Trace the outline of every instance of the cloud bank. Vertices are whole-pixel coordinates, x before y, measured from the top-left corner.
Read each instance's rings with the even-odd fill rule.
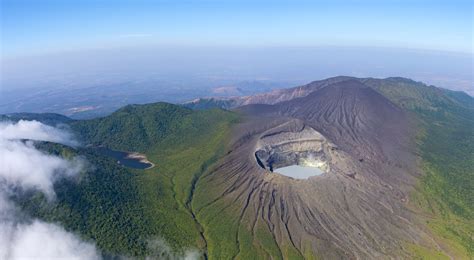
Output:
[[[21,120],[16,123],[6,122],[0,122],[0,140],[18,140],[25,139],[41,141],[46,141],[58,143],[73,146],[77,146],[78,144],[70,133],[62,129],[43,124],[35,120],[31,121]]]
[[[49,155],[35,148],[32,141],[24,141],[25,139],[54,142],[69,145],[78,145],[68,132],[54,127],[48,126],[36,121],[20,121],[16,123],[0,122],[0,212],[0,259],[20,259],[31,258],[50,259],[54,258],[81,259],[100,259],[99,255],[94,245],[83,241],[74,234],[55,224],[48,223],[35,219],[24,217],[21,213],[7,197],[13,193],[19,188],[24,190],[33,189],[43,192],[50,200],[54,200],[53,182],[60,177],[71,177],[79,173],[83,165],[79,159],[68,160],[55,156]]]
[[[94,245],[83,241],[74,234],[66,231],[59,225],[48,223],[35,219],[30,219],[22,220],[19,210],[3,195],[0,199],[0,259],[9,259],[13,260],[20,259],[99,259],[99,255]]]
[[[54,198],[53,181],[61,176],[74,176],[82,169],[82,162],[78,159],[68,161],[56,156],[49,155],[36,149],[31,141],[24,141],[4,139],[0,138],[0,154],[3,154],[0,158],[0,177],[3,182],[9,186],[18,187],[24,189],[36,189],[44,193],[50,199]]]

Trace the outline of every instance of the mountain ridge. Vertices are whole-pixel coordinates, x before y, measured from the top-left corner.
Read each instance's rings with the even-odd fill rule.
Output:
[[[424,83],[401,77],[390,77],[382,79],[374,78],[359,78],[347,76],[338,76],[330,78],[311,82],[307,84],[291,88],[272,90],[274,91],[248,96],[223,98],[219,97],[201,98],[189,101],[183,104],[184,106],[195,109],[203,109],[216,107],[226,109],[232,109],[241,106],[251,104],[273,104],[298,97],[302,97],[321,88],[323,88],[336,83],[348,80],[357,80],[365,84],[376,89],[378,85],[383,84],[389,85],[390,82],[402,85],[421,87],[425,89],[429,89],[429,92],[437,91],[441,92],[444,91],[454,98],[461,99],[463,104],[474,104],[474,98],[461,91],[455,92],[432,86],[425,85]],[[455,93],[461,93],[456,95]]]

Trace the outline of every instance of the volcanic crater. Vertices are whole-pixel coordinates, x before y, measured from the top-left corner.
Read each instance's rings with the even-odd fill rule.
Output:
[[[272,129],[264,133],[258,141],[256,146],[255,157],[257,164],[262,168],[274,172],[279,169],[295,165],[316,168],[313,175],[319,175],[319,170],[323,172],[329,172],[330,168],[329,162],[331,162],[332,154],[337,148],[334,144],[330,143],[322,134],[307,125],[300,124],[288,130]],[[293,169],[297,171],[298,167]]]

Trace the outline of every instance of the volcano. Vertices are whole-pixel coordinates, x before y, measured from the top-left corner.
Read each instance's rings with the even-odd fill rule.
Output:
[[[235,138],[228,155],[222,158],[213,170],[201,180],[218,189],[219,198],[210,198],[208,207],[222,207],[215,201],[226,201],[238,205],[239,226],[255,236],[259,230],[267,230],[275,240],[282,256],[296,254],[302,256],[316,252],[318,256],[325,258],[375,258],[399,252],[403,241],[411,241],[415,243],[430,243],[426,234],[411,221],[413,217],[404,205],[408,202],[408,191],[416,179],[416,161],[415,150],[412,144],[416,133],[412,131],[410,117],[385,97],[356,80],[347,80],[319,89],[304,97],[297,98],[271,105],[247,105],[237,109],[248,119],[235,129]],[[325,174],[308,180],[296,180],[274,173],[274,168],[312,162],[324,169]]]

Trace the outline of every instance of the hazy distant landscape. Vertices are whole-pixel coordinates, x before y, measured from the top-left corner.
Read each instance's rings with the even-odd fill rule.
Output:
[[[2,61],[3,73],[1,80],[0,113],[27,112],[55,112],[78,118],[87,118],[107,114],[127,104],[140,104],[159,101],[179,103],[200,97],[223,96],[239,96],[250,95],[280,88],[285,88],[304,84],[314,80],[333,76],[344,75],[360,77],[379,77],[402,76],[449,89],[461,91],[474,95],[472,72],[472,54],[388,48],[323,47],[315,48],[219,48],[215,49],[203,48],[150,48],[133,48],[74,52],[17,59],[7,59]]]

